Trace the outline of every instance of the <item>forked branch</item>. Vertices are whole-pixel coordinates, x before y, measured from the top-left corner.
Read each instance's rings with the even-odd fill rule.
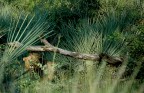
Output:
[[[46,52],[44,51],[53,52],[60,53],[60,54],[71,57],[78,59],[89,60],[96,61],[105,60],[107,63],[115,65],[116,64],[121,64],[123,61],[123,59],[119,57],[113,57],[106,54],[90,54],[75,52],[70,51],[60,48],[54,46],[49,43],[46,39],[42,39],[41,42],[42,42],[46,45],[42,46],[30,46],[25,49],[29,51]],[[17,47],[23,45],[20,43],[9,43],[9,45]]]

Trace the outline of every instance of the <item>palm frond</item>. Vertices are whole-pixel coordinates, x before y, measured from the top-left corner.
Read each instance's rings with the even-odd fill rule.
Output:
[[[24,44],[18,48],[14,49],[16,48],[12,46],[9,46],[7,50],[11,60],[15,59],[18,55],[19,55],[29,46],[35,43],[39,40],[39,37],[43,36],[43,34],[49,34],[49,32],[47,33],[46,31],[49,27],[49,26],[45,21],[44,22],[45,18],[34,19],[34,15],[33,18],[32,16],[30,20],[28,19],[29,15],[26,15],[22,21],[21,16],[19,18],[16,24],[14,22],[14,26],[13,24],[11,28],[13,29],[9,29],[12,31],[9,31],[7,42],[9,43],[12,42],[18,42],[22,44]]]

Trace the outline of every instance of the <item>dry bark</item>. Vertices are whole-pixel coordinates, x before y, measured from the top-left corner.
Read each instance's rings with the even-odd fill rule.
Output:
[[[60,53],[60,54],[71,57],[78,59],[88,60],[97,61],[105,60],[107,63],[115,65],[116,64],[121,64],[123,61],[123,59],[119,57],[116,57],[110,56],[106,54],[100,53],[102,54],[89,54],[76,52],[70,51],[60,48],[54,46],[49,43],[46,39],[42,39],[41,42],[42,42],[46,45],[42,46],[30,46],[25,49],[29,51],[42,52],[46,52],[44,51],[53,52]],[[9,45],[13,46],[18,47],[22,45],[22,44],[17,42],[15,43],[9,43]]]

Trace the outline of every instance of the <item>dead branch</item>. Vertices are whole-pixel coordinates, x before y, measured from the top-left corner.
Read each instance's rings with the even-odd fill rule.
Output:
[[[42,39],[41,42],[42,42],[46,45],[42,46],[31,46],[27,47],[26,51],[27,50],[29,51],[42,52],[46,52],[44,51],[53,52],[60,53],[60,54],[71,57],[78,59],[89,60],[96,61],[105,60],[107,63],[115,65],[116,64],[121,64],[123,62],[122,58],[118,57],[113,57],[106,54],[90,54],[75,52],[69,51],[64,49],[58,48],[50,44],[46,39]],[[11,43],[9,44],[14,46],[17,47],[23,45],[20,43]]]

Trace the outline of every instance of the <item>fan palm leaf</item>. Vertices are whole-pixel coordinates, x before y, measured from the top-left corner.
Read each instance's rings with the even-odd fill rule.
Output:
[[[18,20],[15,20],[18,22],[13,21],[13,20],[11,21],[8,33],[7,42],[8,44],[6,47],[2,57],[1,58],[0,62],[1,66],[1,70],[0,68],[1,73],[3,73],[4,69],[5,66],[7,65],[19,56],[25,51],[27,47],[31,45],[36,43],[41,38],[39,37],[48,36],[48,33],[49,35],[51,31],[47,32],[48,28],[49,28],[49,24],[46,23],[48,22],[45,22],[46,15],[43,16],[38,19],[34,17],[36,16],[32,16],[32,17],[29,15],[24,16],[20,15]],[[16,47],[15,45],[18,44],[20,44],[20,47]],[[0,76],[0,81],[2,81],[2,77],[4,76]],[[13,42],[14,46],[9,45],[11,42],[12,44]]]

